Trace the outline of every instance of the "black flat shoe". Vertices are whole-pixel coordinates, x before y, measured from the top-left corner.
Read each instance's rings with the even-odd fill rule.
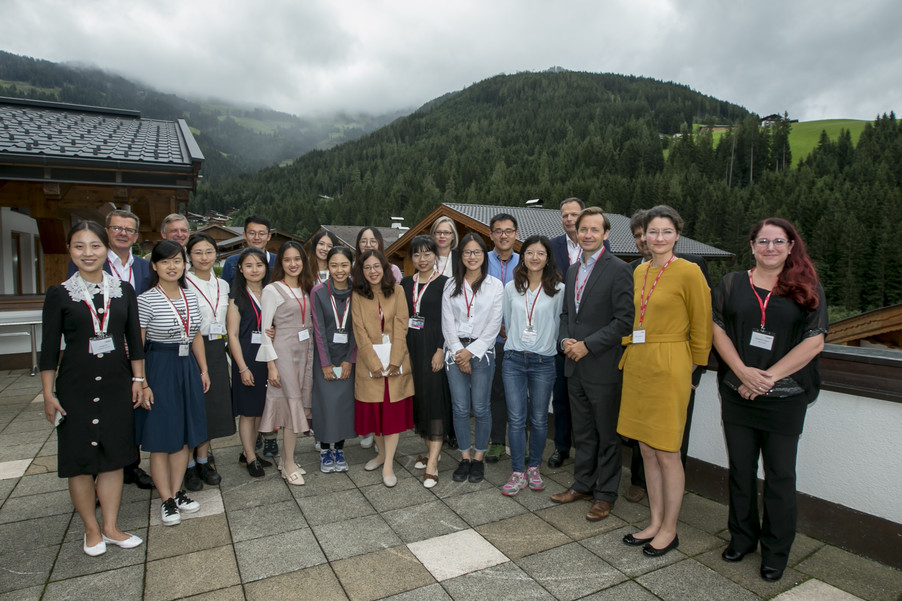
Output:
[[[782,578],[784,571],[783,569],[774,568],[766,566],[762,564],[760,571],[761,577],[765,580],[770,582],[774,582],[778,581]]]
[[[458,482],[463,482],[467,480],[469,476],[471,469],[471,461],[468,459],[464,459],[460,461],[458,466],[454,471],[452,475],[453,481]]]
[[[634,534],[626,534],[622,539],[623,543],[630,546],[641,546],[650,543],[654,538],[637,538],[632,535]]]
[[[661,549],[654,548],[650,542],[643,547],[643,554],[649,557],[659,557],[665,555],[670,551],[677,548],[679,545],[679,540],[678,536],[675,536],[671,543]]]
[[[742,560],[747,554],[747,552],[740,552],[735,550],[728,546],[722,553],[722,560],[729,562],[738,562]]]

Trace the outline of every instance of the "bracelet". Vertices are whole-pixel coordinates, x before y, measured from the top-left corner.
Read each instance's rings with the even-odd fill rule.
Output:
[[[148,389],[151,387],[147,386],[143,386],[143,389]]]
[[[251,368],[247,367],[245,369],[241,370],[239,370],[238,374],[240,375],[247,371]]]
[[[202,376],[207,375],[208,373],[208,371],[204,371],[199,374]]]
[[[145,381],[145,377],[133,377],[132,380],[134,382],[143,382]]]

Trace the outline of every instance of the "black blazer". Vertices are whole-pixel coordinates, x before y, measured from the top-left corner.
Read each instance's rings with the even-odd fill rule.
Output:
[[[149,261],[135,255],[132,268],[135,282],[135,292],[138,296],[148,289],[151,269]],[[72,276],[78,269],[70,259],[68,270],[67,278]],[[108,259],[104,264],[103,269],[107,273],[114,276]]]
[[[563,340],[570,338],[584,341],[590,352],[577,363],[567,358],[565,366],[565,377],[578,377],[584,381],[597,384],[618,383],[622,376],[618,366],[623,350],[621,339],[631,333],[634,317],[633,268],[606,250],[598,260],[582,293],[582,301],[578,313],[575,308],[575,285],[578,267],[568,270],[558,341],[558,348]]]

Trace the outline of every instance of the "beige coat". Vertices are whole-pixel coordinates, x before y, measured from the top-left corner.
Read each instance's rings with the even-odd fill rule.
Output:
[[[382,366],[372,345],[382,342],[382,332],[379,311],[380,304],[384,317],[384,331],[390,338],[392,346],[390,364],[402,366],[402,375],[388,378],[390,402],[395,402],[414,395],[414,387],[406,338],[408,323],[408,310],[402,287],[396,284],[393,294],[386,299],[380,291],[375,293],[372,301],[354,291],[351,306],[354,335],[357,346],[357,364],[354,389],[356,400],[375,403],[384,401],[385,377],[371,377],[370,372],[381,372]]]

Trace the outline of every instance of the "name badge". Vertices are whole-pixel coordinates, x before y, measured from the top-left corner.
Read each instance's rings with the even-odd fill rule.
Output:
[[[115,348],[113,338],[109,336],[103,336],[89,339],[89,350],[93,355],[98,356],[104,353],[112,352]]]
[[[256,345],[262,344],[262,332],[260,331],[252,331],[251,336],[251,344],[258,344]]]
[[[335,377],[340,379],[342,374],[342,368],[339,366],[333,366],[333,372],[335,376]]]
[[[217,323],[211,323],[209,330],[209,334],[214,335],[218,335],[220,336],[225,334],[225,328],[223,324]]]
[[[302,342],[308,340],[310,336],[309,331],[310,330],[304,329],[303,329],[298,332],[298,340]]]
[[[187,357],[189,354],[189,344],[184,343],[179,345],[178,353],[180,357]]]
[[[408,326],[410,329],[419,330],[423,329],[425,324],[425,320],[423,317],[415,315],[415,316],[409,318]]]
[[[751,346],[771,351],[775,336],[774,334],[765,330],[759,328],[752,332],[749,344]]]
[[[459,337],[468,338],[472,336],[473,330],[473,325],[468,321],[466,322],[462,322],[459,327],[458,331]]]
[[[646,342],[646,332],[643,328],[639,330],[634,330],[632,334],[632,343],[637,344],[642,344]]]
[[[341,331],[336,331],[333,335],[333,344],[347,344],[349,341],[349,336],[347,332]]]
[[[223,338],[223,336],[222,335],[210,333],[207,337],[209,341],[215,341]]]
[[[528,328],[524,329],[521,335],[521,341],[525,344],[534,344],[537,339],[537,333],[535,329],[531,327],[526,327]]]

